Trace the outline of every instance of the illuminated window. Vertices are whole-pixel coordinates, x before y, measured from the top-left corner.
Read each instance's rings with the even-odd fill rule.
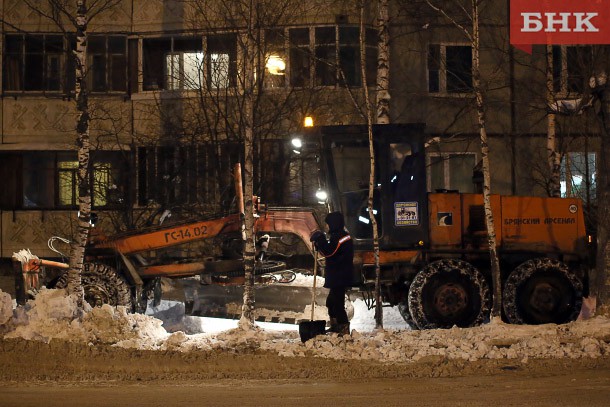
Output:
[[[93,182],[93,204],[96,206],[106,206],[108,203],[108,195],[112,189],[117,188],[112,182],[112,173],[111,164],[108,162],[98,162],[94,163]]]
[[[228,54],[215,54],[210,54],[210,86],[213,88],[227,88],[229,85],[229,75],[228,77],[230,60]]]
[[[207,37],[207,48],[208,56],[207,61],[208,67],[208,86],[213,89],[222,89],[235,86],[237,81],[237,49],[236,36],[231,34],[224,34],[222,35],[215,35]]]
[[[267,30],[265,33],[265,69],[263,81],[266,88],[279,88],[285,86],[286,76],[286,55],[284,43],[285,41],[285,37],[282,30]]]
[[[166,37],[162,38],[147,38],[143,40],[143,90],[150,90],[165,89],[170,90],[197,89],[201,88],[202,81],[203,53],[203,46],[202,39],[197,37]]]
[[[58,202],[60,206],[72,206],[76,205],[78,180],[77,176],[78,166],[78,161],[60,161],[57,166],[58,170]]]
[[[587,197],[592,198],[596,196],[596,153],[573,152],[569,152],[562,158],[560,179],[561,185],[561,195],[564,197],[578,197],[586,200]]]
[[[40,209],[45,210],[73,208],[78,204],[78,165],[76,152],[60,151],[28,151],[15,153],[6,153],[0,152],[0,177],[4,182],[5,189],[0,188],[0,209]],[[88,181],[91,188],[92,205],[97,208],[110,206],[114,208],[125,203],[125,196],[129,188],[130,181],[127,169],[129,157],[122,152],[110,151],[94,151],[91,155],[91,163],[93,170]]]
[[[166,88],[171,90],[188,89],[200,89],[202,81],[203,52],[182,52],[180,53],[171,53],[166,56]]]
[[[78,203],[78,161],[59,161],[57,165],[58,175],[58,202],[59,206],[76,206]],[[113,181],[113,177],[112,166],[110,162],[96,162],[93,164],[92,185],[92,205],[99,207],[109,205],[109,196],[117,187]]]

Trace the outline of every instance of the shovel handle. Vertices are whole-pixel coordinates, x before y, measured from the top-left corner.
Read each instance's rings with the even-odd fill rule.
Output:
[[[314,247],[314,272],[313,274],[314,276],[312,294],[311,315],[310,321],[314,321],[315,301],[316,294],[317,276],[317,251]]]

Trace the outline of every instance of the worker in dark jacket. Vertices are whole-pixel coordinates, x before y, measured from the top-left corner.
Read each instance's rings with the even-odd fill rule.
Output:
[[[345,301],[346,291],[351,285],[353,273],[353,259],[354,255],[353,242],[349,233],[345,228],[343,215],[339,212],[331,212],[326,216],[325,221],[328,226],[329,234],[328,240],[323,232],[319,231],[312,232],[311,239],[316,249],[326,258],[324,287],[330,289],[326,302],[330,319],[330,332],[335,332],[342,335],[350,333],[349,322],[345,308]]]

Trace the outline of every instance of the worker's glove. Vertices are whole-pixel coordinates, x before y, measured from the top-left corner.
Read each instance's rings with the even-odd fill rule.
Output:
[[[319,230],[315,230],[317,231],[312,232],[310,236],[310,242],[315,242],[321,239],[321,238],[325,238],[325,234],[321,231]]]

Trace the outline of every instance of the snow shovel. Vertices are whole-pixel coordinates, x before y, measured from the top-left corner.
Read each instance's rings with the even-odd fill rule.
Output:
[[[315,302],[316,293],[317,275],[317,250],[314,249],[314,277],[312,293],[311,314],[310,321],[304,321],[299,323],[299,332],[301,340],[303,343],[312,338],[316,336],[325,334],[326,320],[314,320]]]

